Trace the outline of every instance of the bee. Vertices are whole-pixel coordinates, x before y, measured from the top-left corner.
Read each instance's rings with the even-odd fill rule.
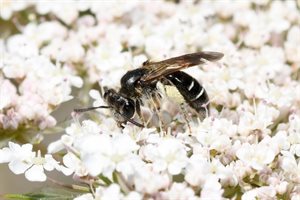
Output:
[[[120,127],[124,128],[123,125],[129,122],[139,127],[144,127],[144,125],[134,120],[133,118],[136,112],[141,118],[141,109],[140,107],[143,103],[143,97],[147,99],[157,97],[157,85],[160,81],[161,85],[175,87],[183,98],[188,104],[193,109],[202,116],[206,116],[209,111],[209,98],[205,90],[199,82],[191,76],[181,70],[204,63],[207,61],[216,61],[222,58],[224,55],[223,53],[207,51],[202,51],[171,58],[157,62],[153,62],[147,61],[139,68],[131,70],[124,74],[120,81],[121,86],[119,91],[112,89],[104,88],[104,93],[103,97],[108,106],[91,107],[80,109],[74,109],[75,112],[82,112],[99,108],[106,108],[111,109],[114,118]]]

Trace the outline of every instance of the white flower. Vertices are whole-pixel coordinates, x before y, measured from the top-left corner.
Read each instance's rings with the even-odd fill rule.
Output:
[[[96,14],[97,19],[102,23],[103,22],[111,21],[112,20],[116,17],[116,18],[120,17],[124,14],[128,12],[132,9],[139,3],[138,1],[134,1],[126,3],[127,4],[122,4],[123,2],[119,0],[115,0],[111,1],[106,1],[102,2],[92,1],[90,7],[91,11]]]
[[[93,89],[89,91],[89,96],[94,100],[93,105],[94,107],[101,106],[105,105],[105,101],[104,100],[101,96],[99,91]]]
[[[236,107],[240,102],[239,100],[235,101],[234,100],[234,95],[229,91],[233,91],[238,89],[239,88],[243,88],[244,83],[242,82],[243,72],[236,68],[230,67],[220,66],[222,67],[212,66],[217,64],[213,63],[207,63],[205,70],[207,69],[207,71],[201,71],[199,72],[201,76],[198,78],[205,84],[204,86],[208,93],[211,98],[211,101],[215,103],[232,107]]]
[[[97,199],[106,200],[113,200],[124,199],[124,195],[121,193],[121,189],[120,189],[119,185],[115,184],[111,184],[109,187],[105,188],[100,187],[96,188],[95,194],[94,195],[90,194],[85,194],[75,198],[74,200],[99,200]]]
[[[20,174],[25,172],[31,165],[30,160],[35,157],[35,153],[33,152],[32,151],[32,145],[30,144],[25,144],[21,146],[15,143],[11,142],[8,143],[9,147],[6,147],[0,150],[1,156],[0,155],[1,161],[0,159],[1,163],[9,163],[9,166],[10,170],[16,174]]]
[[[119,81],[122,76],[126,73],[125,66],[128,66],[132,55],[128,52],[122,52],[122,45],[116,40],[110,42],[107,38],[107,41],[102,43],[95,47],[95,49],[90,49],[87,53],[85,60],[85,63],[87,67],[89,75],[90,82],[95,82],[101,80],[101,85],[108,85],[111,87],[119,85]],[[101,73],[105,73],[105,76],[101,77]]]
[[[102,26],[95,26],[95,24],[96,22],[94,17],[88,15],[84,15],[86,16],[83,16],[77,21],[78,25],[78,29],[74,36],[74,40],[75,39],[81,43],[83,45],[91,45],[92,43],[97,41],[103,32],[104,31]]]
[[[0,17],[5,20],[9,20],[13,14],[15,12],[23,10],[27,7],[30,6],[31,2],[25,1],[27,0],[22,0],[15,2],[12,0],[2,0],[1,3],[1,12]]]
[[[285,87],[278,87],[272,84],[269,85],[269,90],[266,94],[265,100],[269,103],[271,103],[277,106],[280,110],[284,110],[286,108],[287,111],[291,106],[294,98],[294,91],[289,89]],[[292,85],[289,87],[293,87]]]
[[[253,21],[257,16],[256,15],[255,11],[251,10],[245,10],[242,12],[237,12],[233,14],[233,20],[235,24],[236,22],[236,24],[244,27],[248,27]]]
[[[24,95],[33,95],[40,99],[43,103],[47,103],[53,105],[57,105],[72,98],[71,94],[71,87],[73,83],[76,86],[81,86],[82,82],[77,80],[78,77],[70,75],[70,71],[62,69],[60,66],[56,66],[51,63],[50,59],[44,56],[36,56],[38,57],[33,57],[26,60],[23,67],[27,70],[26,79],[21,83],[20,88],[20,93]],[[35,83],[38,82],[38,84]]]
[[[249,108],[245,108],[251,110],[251,112],[247,111],[246,112],[244,108],[243,110],[243,105],[240,105],[242,112],[241,111],[238,127],[238,133],[242,134],[243,135],[248,135],[253,131],[258,130],[262,132],[264,134],[268,134],[271,132],[268,128],[274,121],[279,115],[279,110],[278,110],[272,106],[269,105],[264,103],[258,103],[258,105],[254,105]]]
[[[125,196],[124,200],[142,200],[143,199],[141,194],[137,192],[133,191],[132,191],[126,196]]]
[[[152,35],[154,36],[147,37],[145,43],[145,50],[147,54],[149,54],[151,59],[155,60],[162,59],[162,56],[165,55],[166,52],[169,52],[172,46],[172,41],[169,40],[171,39],[164,38],[157,35]]]
[[[7,110],[5,114],[0,113],[0,125],[5,129],[17,129],[19,125],[24,119],[15,109],[11,108],[12,109]]]
[[[205,32],[203,34],[201,41],[199,41],[199,46],[202,47],[206,47],[202,49],[204,50],[213,51],[226,52],[230,52],[234,50],[236,48],[231,40],[224,34],[225,32],[225,27],[223,24],[219,23],[215,23]]]
[[[73,199],[76,200],[95,200],[92,194],[90,193],[86,194],[84,194],[79,196]]]
[[[122,171],[122,162],[126,162],[126,160],[131,158],[134,155],[131,153],[139,148],[131,138],[127,135],[117,135],[111,138],[107,135],[103,134],[99,135],[94,134],[92,135],[87,135],[75,144],[75,148],[79,150],[81,158],[84,164],[91,175],[95,176],[101,174],[99,173],[103,173],[106,175],[110,175],[115,169],[118,171]]]
[[[249,145],[249,143],[245,143],[237,150],[236,154],[238,158],[244,162],[249,166],[256,170],[261,170],[273,161],[276,155],[276,152],[270,147],[269,147],[262,143]]]
[[[262,46],[269,40],[270,36],[268,30],[264,29],[263,27],[259,27],[257,24],[256,26],[252,26],[252,28],[247,33],[245,37],[245,44],[250,47],[259,48]]]
[[[135,1],[126,4],[119,0],[104,2],[73,0],[44,2],[1,0],[1,17],[9,29],[0,35],[5,37],[0,40],[0,93],[0,127],[4,132],[25,133],[38,129],[55,128],[56,120],[50,113],[77,94],[73,87],[81,88],[86,81],[79,96],[85,104],[90,96],[93,106],[107,106],[99,91],[90,88],[105,87],[119,90],[121,77],[129,70],[141,67],[145,60],[156,61],[198,51],[216,51],[224,53],[224,58],[218,62],[210,62],[185,70],[201,83],[207,92],[210,100],[210,116],[199,122],[189,120],[190,132],[177,106],[162,100],[161,113],[164,124],[169,127],[165,134],[156,132],[155,118],[144,128],[130,126],[120,129],[111,114],[111,109],[99,109],[90,116],[72,112],[73,121],[59,140],[48,145],[48,153],[64,153],[62,166],[49,154],[41,156],[39,150],[33,153],[31,144],[19,145],[10,142],[8,147],[0,150],[0,163],[7,163],[15,174],[25,173],[26,178],[32,181],[43,181],[47,178],[46,171],[57,170],[67,175],[73,173],[75,178],[91,183],[92,193],[82,194],[75,199],[161,199],[224,199],[228,191],[234,188],[245,199],[274,199],[285,195],[292,199],[299,199],[300,113],[299,56],[300,49],[299,30],[300,14],[296,1],[283,1],[257,0],[233,2],[227,1],[200,1],[196,3],[185,1],[178,3],[160,1],[148,3]],[[153,114],[145,102],[141,110],[147,116]],[[102,176],[114,182],[107,186],[103,185]],[[90,120],[80,120],[85,117],[94,118]]]
[[[76,39],[77,38],[71,38],[68,40],[63,39],[65,38],[56,38],[51,41],[52,42],[41,50],[42,54],[45,55],[62,62],[69,62],[73,63],[80,62],[84,59],[85,51],[83,47]],[[72,49],[72,51],[69,50]]]
[[[274,187],[270,186],[261,186],[263,187],[256,188],[246,192],[242,195],[242,200],[246,200],[263,199],[276,199],[276,191]]]
[[[224,19],[231,17],[234,13],[238,12],[242,12],[247,9],[250,5],[250,2],[245,1],[241,2],[231,2],[227,0],[228,1],[220,1],[214,2],[213,6],[214,6],[217,13],[219,15],[223,18],[226,18]]]
[[[144,150],[143,152],[145,156],[145,159],[153,162],[153,164],[154,170],[158,171],[162,171],[167,170],[170,174],[175,175],[180,173],[182,169],[186,166],[187,160],[186,152],[184,148],[185,148],[183,144],[181,144],[178,140],[171,138],[167,138],[162,140],[156,145],[147,145]]]
[[[271,0],[251,0],[251,2],[261,6],[263,6],[267,5],[270,1]]]
[[[99,200],[97,199],[106,200],[116,200],[120,199],[129,200],[142,200],[142,197],[139,193],[135,192],[131,192],[127,195],[125,197],[125,195],[121,193],[120,186],[116,184],[111,184],[109,187],[105,188],[100,187],[96,188],[95,194],[93,196],[91,193],[83,194],[73,199],[76,200]]]
[[[240,160],[236,160],[236,161],[231,163],[229,167],[233,169],[232,170],[236,176],[238,181],[244,180],[242,179],[244,178],[252,173],[253,173],[253,171],[250,166],[247,165],[247,164]]]
[[[2,110],[2,109],[13,105],[16,104],[16,98],[18,98],[17,93],[16,87],[7,79],[2,79],[0,76],[0,110]]]
[[[271,138],[272,142],[274,146],[274,147],[278,149],[278,153],[279,152],[282,150],[288,150],[290,147],[290,142],[288,138],[287,132],[285,131],[280,131],[278,132],[277,132],[275,136]]]
[[[209,163],[208,159],[198,154],[195,154],[190,157],[189,163],[186,169],[185,180],[190,184],[193,186],[203,187],[206,183],[206,181],[213,177],[217,178],[218,179],[225,185],[230,185],[232,186],[237,184],[237,179],[230,168],[224,166],[220,161],[215,159],[210,162]]]
[[[15,56],[19,56],[23,58],[29,58],[35,56],[37,56],[39,51],[36,42],[32,40],[28,37],[26,35],[20,34],[16,34],[18,35],[11,36],[7,41],[7,51]]]
[[[290,21],[289,21],[287,16],[289,11],[290,13],[292,9],[288,9],[285,7],[288,7],[279,1],[277,2],[273,2],[270,7],[269,13],[265,17],[266,22],[265,22],[267,26],[266,28],[270,30],[270,32],[280,33],[287,30],[290,26]]]
[[[63,160],[64,165],[71,171],[69,172],[74,172],[76,176],[83,177],[88,175],[88,172],[86,168],[83,164],[79,157],[70,152],[68,152],[68,153],[64,155]]]
[[[162,193],[162,198],[165,199],[172,199],[176,200],[185,199],[197,199],[194,192],[192,188],[188,187],[185,183],[173,183],[169,191],[163,192]]]
[[[300,143],[300,138],[298,134],[300,131],[300,115],[293,114],[289,116],[289,124],[288,128],[287,132],[288,131],[291,143]]]
[[[223,190],[221,185],[218,181],[218,178],[214,176],[210,176],[205,182],[205,183],[202,190],[201,191],[201,199],[207,200],[212,199],[219,200],[223,199]]]
[[[165,173],[157,173],[152,170],[150,166],[142,165],[143,166],[136,167],[133,176],[133,181],[135,188],[135,190],[142,193],[151,194],[155,194],[160,190],[166,188],[170,185],[170,177]]]
[[[287,178],[287,180],[294,182],[298,184],[300,183],[300,161],[297,161],[296,159],[291,152],[287,151],[285,151],[284,150],[283,155],[280,166],[284,173]]]
[[[72,172],[72,170],[70,170],[67,168],[58,164],[58,162],[51,156],[53,155],[46,154],[45,157],[41,157],[40,152],[40,150],[37,155],[31,160],[32,164],[32,165],[25,173],[25,177],[30,181],[41,181],[39,182],[45,181],[47,177],[46,176],[44,172],[44,170],[51,171],[55,169],[62,172],[66,175],[70,175]]]
[[[198,142],[204,147],[206,147],[211,150],[213,149],[217,151],[222,152],[227,149],[231,146],[231,141],[229,137],[235,135],[237,130],[235,126],[231,123],[228,121],[224,119],[218,119],[206,118],[202,123],[198,125],[198,128],[194,131],[193,135],[197,138]]]
[[[5,53],[3,53],[3,63],[1,63],[4,75],[8,78],[23,78],[26,74],[26,69],[24,66],[24,62],[25,60],[21,57],[17,56],[13,54]]]
[[[46,43],[50,42],[51,43],[59,38],[61,39],[66,37],[68,33],[67,28],[57,21],[46,21],[39,24],[34,23],[30,23],[25,26],[24,29],[23,35],[25,35],[30,40],[35,42],[40,47]]]
[[[100,133],[101,130],[99,125],[95,122],[90,120],[84,120],[81,124],[77,123],[73,123],[68,127],[66,127],[65,132],[66,130],[66,134],[61,137],[61,139],[56,141],[52,143],[48,146],[48,152],[51,153],[55,153],[65,148],[65,147],[70,148],[74,145],[74,142],[80,142],[82,138],[83,137],[87,135],[91,135]]]
[[[141,28],[142,27],[136,26],[131,26],[129,29],[127,35],[128,33],[127,37],[126,37],[128,41],[128,45],[134,47],[142,47],[144,43],[145,37]]]
[[[299,38],[300,30],[299,26],[293,26],[293,27],[289,29],[286,42],[284,43],[285,51],[286,56],[288,61],[298,63],[298,67],[299,66],[300,60],[300,40]]]
[[[55,15],[61,20],[68,25],[72,25],[70,24],[77,18],[79,14],[77,9],[76,6],[75,2],[68,0],[70,1],[63,1],[65,2],[58,1],[56,0],[56,1],[49,3],[51,2],[37,2],[36,5],[37,12],[42,15],[51,12]]]
[[[25,144],[21,146],[15,143],[9,142],[9,147],[6,147],[0,150],[1,159],[0,162],[3,163],[9,162],[9,166],[10,170],[16,174],[20,174],[25,172],[25,177],[30,181],[46,181],[46,176],[43,170],[51,171],[55,169],[62,172],[66,175],[70,175],[72,171],[67,168],[63,166],[59,165],[57,161],[53,159],[52,155],[46,154],[45,157],[41,157],[40,152],[36,153],[32,151],[32,144]]]

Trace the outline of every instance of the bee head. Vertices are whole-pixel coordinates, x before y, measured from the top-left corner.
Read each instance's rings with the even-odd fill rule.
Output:
[[[113,96],[111,95],[118,93],[113,89],[109,89],[106,87],[104,87],[104,96],[103,94],[104,99],[106,99],[110,96]]]

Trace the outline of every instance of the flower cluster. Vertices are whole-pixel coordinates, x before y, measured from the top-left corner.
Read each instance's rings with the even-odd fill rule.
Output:
[[[44,172],[44,170],[51,171],[55,169],[62,172],[67,176],[71,174],[73,171],[61,165],[49,154],[46,154],[43,158],[40,151],[36,152],[38,153],[32,151],[33,146],[30,144],[25,144],[21,146],[15,143],[9,142],[9,147],[6,147],[0,150],[0,163],[9,163],[9,168],[12,172],[16,174],[20,174],[25,173],[25,177],[30,181],[45,181],[47,177]]]
[[[36,30],[45,31],[46,27],[56,29],[61,26],[56,22],[36,26],[34,25],[29,25],[24,29],[24,33],[17,34],[10,37],[6,40],[1,51],[1,63],[0,67],[1,71],[0,78],[0,127],[4,129],[18,129],[18,127],[37,126],[41,129],[54,126],[56,121],[50,113],[62,103],[71,99],[71,86],[82,87],[82,79],[76,75],[73,69],[66,63],[62,65],[58,62],[54,63],[49,56],[40,53],[40,48],[44,42],[48,42],[52,36],[36,37],[43,32],[37,33]]]
[[[76,96],[83,102],[90,98],[94,106],[105,105],[99,91],[92,89],[106,86],[118,89],[121,78],[126,71],[139,67],[145,60],[160,60],[183,54],[205,50],[224,53],[224,58],[218,62],[205,63],[200,67],[185,69],[204,86],[210,99],[210,115],[201,121],[179,111],[179,105],[164,96],[158,116],[160,121],[156,123],[157,116],[145,104],[142,108],[143,117],[149,119],[149,128],[140,128],[128,123],[123,130],[117,126],[109,109],[97,111],[97,116],[90,115],[88,119],[83,120],[76,112],[61,138],[47,146],[48,153],[42,156],[40,151],[33,152],[31,144],[19,145],[10,141],[7,147],[0,150],[0,163],[7,163],[14,174],[24,173],[29,181],[45,181],[47,177],[44,172],[56,169],[67,175],[72,174],[75,181],[89,184],[89,192],[83,192],[74,199],[211,199],[240,198],[245,200],[256,199],[300,199],[300,33],[300,3],[295,1],[250,0],[246,1],[183,1],[179,2],[161,1],[148,2],[138,1],[123,2],[118,0],[106,2],[86,1],[61,1],[49,2],[21,1],[15,2],[4,0],[1,6],[0,22],[9,21],[16,30],[8,29],[8,36],[0,40],[0,134],[19,140],[15,133],[27,134],[29,129],[40,130],[55,126],[56,120],[51,113],[63,103]],[[61,156],[61,164],[54,159]],[[74,87],[81,88],[79,93]]]

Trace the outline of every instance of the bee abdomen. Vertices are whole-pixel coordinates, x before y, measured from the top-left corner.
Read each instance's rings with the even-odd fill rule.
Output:
[[[207,94],[204,88],[200,85],[198,81],[189,75],[181,71],[178,71],[171,74],[166,76],[166,77],[178,90],[183,97],[184,97],[185,101],[203,117],[207,115],[209,110],[209,99]]]

